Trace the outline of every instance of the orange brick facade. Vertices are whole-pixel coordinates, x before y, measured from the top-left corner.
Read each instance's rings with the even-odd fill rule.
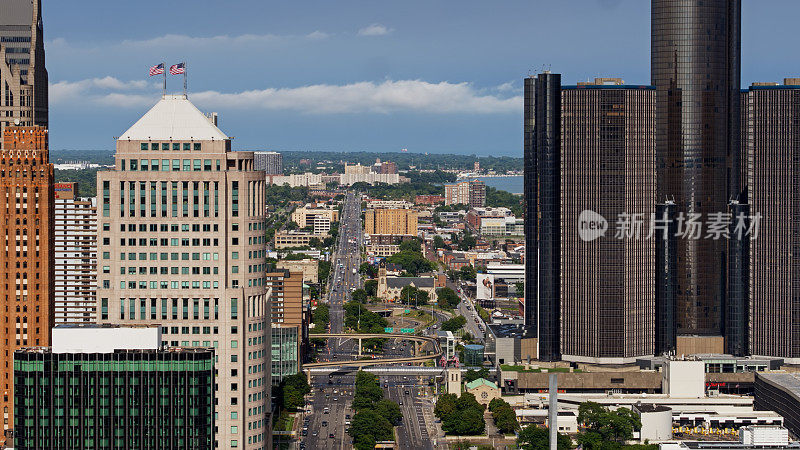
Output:
[[[5,245],[0,248],[0,313],[4,318],[0,324],[0,388],[2,394],[3,427],[6,434],[13,429],[13,352],[20,347],[49,346],[53,321],[54,253],[52,244],[54,231],[53,165],[48,162],[48,129],[38,126],[5,127],[0,155],[0,233],[5,239]]]

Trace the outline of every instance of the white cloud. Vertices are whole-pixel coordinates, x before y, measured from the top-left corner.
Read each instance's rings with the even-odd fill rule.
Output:
[[[134,49],[145,50],[171,48],[204,48],[215,46],[267,45],[282,44],[292,41],[309,40],[323,40],[329,38],[332,34],[319,30],[308,33],[295,35],[257,34],[203,36],[192,36],[184,34],[169,34],[143,39],[127,39],[116,42],[76,42],[68,41],[62,37],[55,38],[46,42],[47,48],[52,49],[57,48],[61,51],[80,49],[87,50],[107,49],[111,48],[129,51]]]
[[[314,40],[321,40],[328,39],[331,35],[331,34],[323,32],[319,30],[313,31],[315,32],[310,33],[305,36],[307,39]]]
[[[381,24],[375,23],[359,30],[358,33],[359,36],[381,36],[390,34],[393,30]]]
[[[202,108],[285,111],[307,114],[342,114],[375,113],[383,114],[409,112],[440,114],[498,114],[513,113],[520,110],[522,101],[520,96],[506,97],[482,93],[469,83],[453,83],[447,82],[431,83],[419,80],[389,80],[382,82],[360,82],[342,85],[321,84],[290,88],[272,88],[230,93],[207,91],[190,93],[190,99]],[[151,106],[158,98],[157,93],[131,92],[134,82],[122,83],[120,88],[108,93],[105,87],[112,85],[112,81],[98,81],[94,79],[69,83],[62,82],[51,85],[51,103],[57,103],[80,96],[82,100],[101,105],[127,108]]]
[[[512,82],[506,82],[495,87],[496,90],[500,92],[506,92],[514,90],[516,87],[514,83]]]
[[[125,40],[120,43],[125,47],[159,47],[157,48],[170,47],[205,46],[214,45],[222,45],[263,44],[281,42],[288,37],[270,34],[247,34],[231,36],[229,35],[220,35],[207,37],[197,36],[191,36],[180,34],[168,34],[144,40]]]
[[[86,79],[74,82],[62,81],[50,84],[49,89],[49,99],[50,103],[58,103],[76,99],[86,95],[95,95],[103,91],[119,91],[142,90],[154,86],[146,81],[140,80],[126,81],[122,81],[114,77],[108,76],[101,78],[96,78]]]

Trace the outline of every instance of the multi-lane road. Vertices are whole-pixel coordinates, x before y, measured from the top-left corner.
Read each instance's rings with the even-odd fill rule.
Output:
[[[299,447],[305,449],[343,449],[352,447],[350,436],[346,432],[353,414],[351,406],[354,390],[355,373],[345,374],[340,373],[329,375],[314,375],[311,380],[312,390],[309,401],[311,413],[303,418]],[[362,286],[358,270],[361,263],[360,249],[363,244],[363,235],[361,221],[360,198],[349,192],[343,206],[336,251],[333,255],[328,293],[328,300],[330,316],[330,333],[336,334],[344,332],[344,314],[343,305],[351,299],[351,293]],[[397,427],[397,444],[400,449],[434,449],[433,443],[438,442],[437,448],[442,448],[440,430],[433,418],[429,384],[432,380],[426,377],[389,375],[378,377],[385,396],[399,404],[403,415],[402,423]],[[331,338],[325,350],[319,354],[318,361],[351,361],[358,358],[357,339]],[[382,359],[408,358],[414,356],[414,343],[400,339],[389,339],[385,344]],[[445,315],[434,312],[437,324],[446,319]],[[426,331],[430,333],[434,329],[430,326]]]
[[[358,270],[361,263],[361,254],[360,249],[363,242],[363,235],[361,223],[360,198],[350,191],[345,200],[340,218],[339,233],[336,250],[331,260],[331,273],[328,301],[330,310],[330,333],[343,333],[344,319],[343,305],[350,300],[351,292],[361,287],[361,280]],[[340,344],[338,339],[334,339],[329,342],[328,351],[334,354],[338,353]]]

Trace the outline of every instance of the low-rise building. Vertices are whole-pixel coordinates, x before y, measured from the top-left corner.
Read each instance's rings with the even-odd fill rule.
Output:
[[[365,247],[367,256],[382,257],[388,257],[400,252],[399,245],[393,244],[370,244]]]
[[[339,212],[335,205],[325,204],[308,204],[306,205],[295,209],[291,215],[291,220],[298,224],[301,227],[308,227],[315,226],[315,220],[318,218],[322,218],[327,219],[328,222],[339,222]]]
[[[35,347],[17,350],[14,355],[14,447],[18,449],[67,448],[170,448],[214,449],[215,407],[215,353],[213,348],[162,348],[160,326],[121,326],[86,324],[57,325],[53,330],[53,348]]]
[[[276,268],[289,270],[291,272],[298,272],[302,273],[303,282],[313,284],[318,283],[318,271],[319,261],[312,259],[305,259],[301,260],[279,260],[276,264]]]
[[[480,378],[470,382],[466,383],[465,388],[466,392],[473,394],[479,403],[488,406],[493,399],[501,397],[501,390],[496,384],[488,380]]]
[[[280,249],[296,247],[308,246],[311,240],[316,238],[317,239],[322,240],[329,236],[326,234],[317,234],[300,231],[294,230],[292,231],[276,233],[274,238],[275,242],[275,248]]]
[[[415,204],[420,205],[438,205],[443,204],[445,200],[444,196],[438,195],[416,195],[415,200]]]

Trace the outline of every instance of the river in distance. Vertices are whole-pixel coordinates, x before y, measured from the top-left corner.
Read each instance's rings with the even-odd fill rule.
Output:
[[[524,176],[510,176],[508,177],[478,177],[477,179],[484,181],[486,185],[497,189],[515,194],[522,194],[524,190]]]

